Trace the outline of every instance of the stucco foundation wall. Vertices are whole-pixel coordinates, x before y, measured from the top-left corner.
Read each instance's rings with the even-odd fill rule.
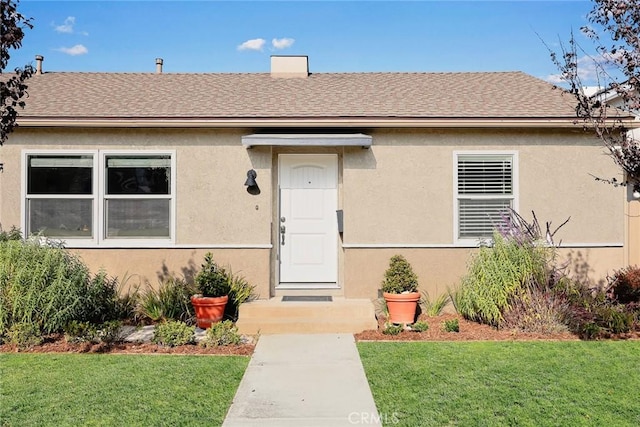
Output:
[[[102,267],[111,277],[117,277],[119,282],[124,284],[124,290],[136,285],[156,287],[163,279],[170,275],[192,281],[193,277],[201,267],[206,252],[212,252],[215,260],[220,265],[226,267],[230,266],[233,273],[243,276],[250,283],[256,286],[256,292],[260,298],[269,298],[270,250],[265,249],[126,249],[71,249],[77,254],[96,272]]]
[[[477,249],[465,248],[388,248],[384,249],[345,249],[345,298],[376,298],[391,257],[397,254],[403,254],[411,264],[419,280],[419,290],[428,292],[432,298],[446,292],[448,287],[454,289],[459,285],[461,279],[466,273],[466,267]],[[558,266],[567,263],[567,271],[570,276],[594,286],[606,283],[606,277],[616,268],[623,266],[624,256],[624,248],[559,248],[558,253]]]

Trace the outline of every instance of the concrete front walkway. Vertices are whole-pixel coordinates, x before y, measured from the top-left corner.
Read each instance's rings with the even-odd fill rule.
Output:
[[[232,405],[222,427],[249,426],[290,426],[303,427],[325,426],[332,427],[362,425],[373,426],[381,425],[368,383],[353,338],[352,334],[286,334],[260,336],[252,358],[237,391]]]

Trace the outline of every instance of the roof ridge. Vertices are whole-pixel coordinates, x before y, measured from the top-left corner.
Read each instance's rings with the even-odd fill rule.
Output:
[[[152,71],[46,71],[40,75],[140,75],[148,76],[153,75],[183,75],[187,76],[204,75],[221,75],[246,76],[259,75],[269,76],[271,72],[165,72],[159,73]],[[372,75],[452,75],[469,74],[480,75],[503,74],[519,74],[530,75],[522,71],[517,70],[513,71],[374,71],[352,72],[310,72],[309,76],[318,75],[347,75],[351,76]]]

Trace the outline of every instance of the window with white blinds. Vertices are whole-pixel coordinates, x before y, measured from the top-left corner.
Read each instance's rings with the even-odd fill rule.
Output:
[[[457,226],[456,235],[458,241],[465,241],[482,239],[491,237],[495,226],[510,208],[514,208],[515,192],[515,175],[514,164],[515,154],[494,154],[456,153],[456,222]]]

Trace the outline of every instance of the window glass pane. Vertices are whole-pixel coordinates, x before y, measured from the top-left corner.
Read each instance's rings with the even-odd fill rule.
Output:
[[[146,238],[160,237],[165,238],[170,238],[169,226],[170,222],[170,200],[166,199],[110,199],[106,201],[107,222],[106,229],[107,238],[119,237]]]
[[[106,192],[111,195],[126,194],[170,194],[170,155],[159,155],[155,156],[106,156],[107,175]]]
[[[502,222],[502,215],[509,215],[509,210],[511,203],[510,199],[479,200],[469,199],[461,199],[459,202],[459,238],[490,238],[496,225]]]
[[[513,190],[512,185],[512,157],[459,155],[458,160],[458,194],[512,194]]]
[[[28,158],[28,167],[27,190],[28,194],[84,194],[88,195],[92,194],[92,165],[93,160],[91,155],[74,155],[62,156],[40,155],[30,155]]]
[[[27,233],[32,234],[41,232],[44,236],[65,238],[70,237],[92,237],[92,219],[93,215],[92,208],[93,199],[30,199],[28,202],[28,219],[27,224],[28,228]]]

